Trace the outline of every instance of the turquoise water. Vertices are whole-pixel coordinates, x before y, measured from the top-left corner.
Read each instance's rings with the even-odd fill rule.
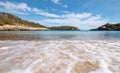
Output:
[[[0,40],[12,40],[16,39],[25,40],[29,39],[44,40],[59,40],[63,39],[67,40],[65,39],[70,40],[99,40],[103,39],[101,40],[108,39],[106,40],[115,39],[120,39],[120,31],[0,31]]]

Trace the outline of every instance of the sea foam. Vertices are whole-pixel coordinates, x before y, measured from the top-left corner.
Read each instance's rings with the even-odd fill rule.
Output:
[[[0,73],[120,73],[120,45],[120,41],[114,40],[71,40],[67,40],[43,41],[37,40],[39,41],[9,41],[5,40],[7,41],[0,41]]]

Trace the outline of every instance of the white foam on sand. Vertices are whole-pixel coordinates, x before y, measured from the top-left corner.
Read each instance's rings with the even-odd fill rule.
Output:
[[[120,73],[120,45],[120,41],[114,40],[66,40],[52,41],[48,40],[50,41],[0,41],[0,73]]]

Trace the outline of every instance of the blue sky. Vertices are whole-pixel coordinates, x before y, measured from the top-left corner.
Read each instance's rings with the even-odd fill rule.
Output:
[[[20,17],[20,18],[31,21],[35,22],[40,23],[47,26],[58,26],[65,25],[74,26],[78,27],[83,30],[87,30],[90,29],[95,28],[102,25],[106,23],[115,23],[120,22],[120,0],[0,0],[0,11],[3,12],[8,12]]]

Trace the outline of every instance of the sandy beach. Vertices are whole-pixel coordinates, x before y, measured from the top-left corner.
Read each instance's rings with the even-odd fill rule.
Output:
[[[22,41],[24,40],[16,41],[7,40],[5,41],[0,41],[0,73],[120,73],[120,41],[118,40],[77,40],[61,40],[49,41],[51,40],[45,41]]]
[[[13,30],[15,31],[22,30],[49,30],[47,28],[37,27],[33,27],[21,25],[16,25],[18,24],[14,25],[6,25],[0,26],[0,30],[4,30],[2,31],[7,30],[5,31],[9,30]]]
[[[120,0],[0,0],[0,73],[120,73]]]

